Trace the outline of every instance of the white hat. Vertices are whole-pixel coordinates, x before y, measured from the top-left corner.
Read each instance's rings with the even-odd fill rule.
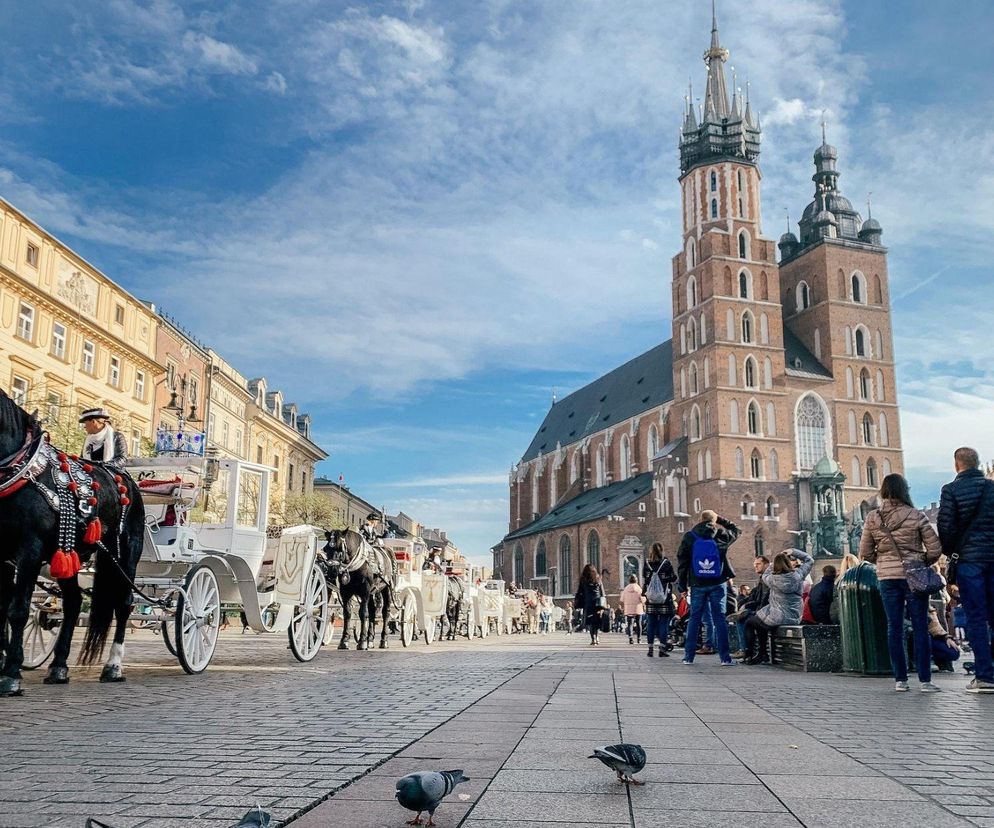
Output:
[[[111,420],[111,415],[105,408],[91,408],[83,411],[79,419],[80,424],[92,419],[104,419]]]

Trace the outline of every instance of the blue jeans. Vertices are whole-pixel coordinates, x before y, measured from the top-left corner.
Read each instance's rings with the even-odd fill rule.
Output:
[[[693,662],[706,607],[713,619],[719,619],[719,622],[714,624],[715,639],[719,656],[722,663],[731,661],[729,646],[727,625],[724,621],[724,610],[726,595],[725,583],[713,586],[693,588],[691,594],[691,606],[685,645],[685,660]]]
[[[929,601],[927,596],[918,596],[910,591],[904,579],[879,580],[879,587],[887,619],[888,645],[893,674],[896,681],[908,681],[907,651],[905,644],[904,624],[906,611],[911,620],[917,673],[921,682],[931,682],[931,641],[928,631],[928,611]]]
[[[668,639],[671,616],[652,613],[646,615],[647,623],[647,642],[650,649],[653,645],[654,641],[657,637],[661,646],[666,646]]]
[[[991,628],[994,624],[994,563],[959,563],[957,570],[957,584],[960,594],[960,598],[966,617],[966,631],[968,640],[974,656],[976,679],[988,682],[994,682],[994,663],[992,663]]]

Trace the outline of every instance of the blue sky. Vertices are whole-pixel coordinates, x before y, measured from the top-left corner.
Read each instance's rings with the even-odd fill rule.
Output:
[[[701,91],[711,9],[699,0],[493,0],[342,3],[316,0],[217,3],[119,0],[90,4],[37,0],[28,16],[20,3],[0,3],[0,193],[140,297],[155,300],[249,375],[263,375],[315,416],[317,438],[333,456],[319,471],[345,480],[362,496],[446,529],[466,552],[479,556],[506,531],[507,470],[523,451],[557,388],[560,396],[669,336],[669,257],[680,248],[676,140],[687,79]],[[986,333],[994,293],[988,248],[994,227],[994,97],[990,93],[994,23],[988,3],[725,1],[718,4],[722,41],[763,122],[764,233],[777,239],[788,207],[795,219],[811,196],[812,157],[825,109],[831,142],[840,148],[841,189],[859,206],[872,190],[873,214],[883,224],[890,268],[906,462],[916,499],[934,500],[956,444],[973,443],[989,458],[994,412],[994,339]]]

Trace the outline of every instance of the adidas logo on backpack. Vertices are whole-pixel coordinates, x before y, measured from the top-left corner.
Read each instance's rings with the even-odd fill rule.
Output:
[[[691,570],[695,577],[707,579],[720,577],[720,556],[717,544],[713,538],[703,537],[692,532],[695,538],[691,554]]]

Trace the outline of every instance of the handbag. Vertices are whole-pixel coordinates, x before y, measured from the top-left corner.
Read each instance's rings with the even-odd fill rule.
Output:
[[[606,633],[610,632],[610,626],[611,624],[610,613],[601,613],[600,620],[600,631]]]
[[[885,533],[901,559],[905,573],[905,577],[909,590],[916,595],[927,596],[938,594],[944,587],[943,578],[933,569],[925,564],[924,560],[918,561],[905,559],[901,549],[895,540],[890,529],[886,526],[882,513],[880,519],[881,530]]]
[[[955,550],[949,555],[946,570],[946,580],[949,585],[956,585],[957,571],[957,565],[960,557],[960,553],[967,540],[975,522],[981,511],[988,494],[994,487],[990,482],[986,482],[985,489],[964,529],[955,545]]]

